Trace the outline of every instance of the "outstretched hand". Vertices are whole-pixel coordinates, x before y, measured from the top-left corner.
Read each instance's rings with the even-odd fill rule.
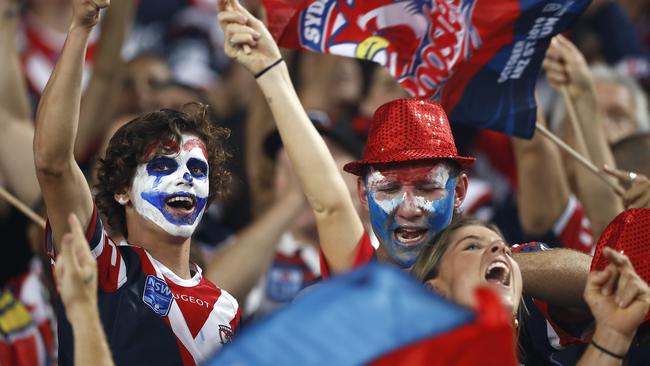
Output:
[[[219,11],[218,18],[219,24],[225,35],[225,41],[224,50],[226,55],[236,60],[249,70],[251,73],[256,74],[281,58],[279,49],[265,25],[258,19],[253,16],[242,6],[235,0],[219,0]]]
[[[596,322],[596,328],[611,330],[616,334],[622,336],[631,341],[647,313],[650,306],[650,290],[645,281],[638,276],[626,255],[619,253],[606,246],[603,251],[603,256],[611,262],[603,271],[589,273],[584,295],[585,299],[591,310]]]
[[[96,306],[97,298],[97,267],[95,258],[91,254],[90,248],[86,239],[82,228],[75,214],[70,214],[68,220],[71,231],[63,236],[60,253],[56,259],[55,270],[58,291],[68,314],[75,311],[78,306]]]
[[[108,7],[110,3],[110,0],[73,0],[73,14],[72,27],[77,26],[89,29],[94,27],[98,23],[100,10]]]

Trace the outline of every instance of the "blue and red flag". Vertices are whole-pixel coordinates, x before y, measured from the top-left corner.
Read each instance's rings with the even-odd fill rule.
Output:
[[[450,121],[489,128],[521,137],[531,137],[534,131],[535,119],[534,86],[550,39],[555,35],[566,30],[587,6],[591,0],[299,0],[263,0],[267,12],[269,29],[280,46],[334,54],[373,61],[387,67],[390,72],[411,95],[434,99],[442,104],[449,116]]]
[[[353,365],[370,364],[379,366],[392,365],[516,365],[512,318],[508,316],[498,296],[485,288],[477,291],[479,311],[475,312],[451,303],[436,295],[399,269],[374,262],[353,272],[339,276],[315,286],[288,306],[244,330],[207,365]]]

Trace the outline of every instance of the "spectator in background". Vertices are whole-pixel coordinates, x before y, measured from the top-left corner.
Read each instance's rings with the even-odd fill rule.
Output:
[[[153,110],[155,109],[154,91],[171,81],[171,71],[165,59],[153,54],[140,54],[125,64],[125,70],[116,107],[116,117],[129,117]]]
[[[612,145],[628,136],[638,133],[650,131],[650,118],[648,108],[647,96],[636,81],[602,64],[596,64],[590,68],[594,79],[598,102],[598,107],[603,117],[604,127],[608,142]]]

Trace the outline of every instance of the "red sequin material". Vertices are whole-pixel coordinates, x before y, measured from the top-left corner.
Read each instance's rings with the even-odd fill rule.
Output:
[[[627,255],[638,275],[648,283],[650,283],[650,209],[628,209],[617,216],[606,228],[603,232],[598,242],[591,266],[591,270],[603,270],[610,262],[601,255],[604,247],[610,247],[619,252],[622,252]],[[650,318],[650,312],[645,316],[646,327]]]
[[[378,108],[373,117],[372,123],[369,130],[367,143],[362,160],[350,162],[344,166],[344,170],[356,175],[363,175],[363,167],[368,164],[437,159],[448,159],[455,160],[463,170],[469,168],[475,159],[471,157],[458,156],[457,151],[446,114],[440,105],[419,99],[398,99],[387,103]]]

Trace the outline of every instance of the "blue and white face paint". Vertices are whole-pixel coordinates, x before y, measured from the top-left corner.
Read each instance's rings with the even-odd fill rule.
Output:
[[[383,249],[387,252],[394,262],[403,268],[408,268],[414,264],[418,254],[433,236],[449,224],[453,215],[456,178],[450,175],[450,169],[447,163],[441,162],[434,165],[419,163],[409,163],[393,168],[381,170],[371,169],[366,178],[366,189],[372,227],[379,239]]]
[[[157,225],[173,236],[182,237],[190,237],[201,220],[206,205],[209,192],[209,169],[206,150],[203,142],[194,135],[184,134],[177,154],[173,155],[157,155],[147,162],[139,165],[136,170],[130,194],[136,212]]]

